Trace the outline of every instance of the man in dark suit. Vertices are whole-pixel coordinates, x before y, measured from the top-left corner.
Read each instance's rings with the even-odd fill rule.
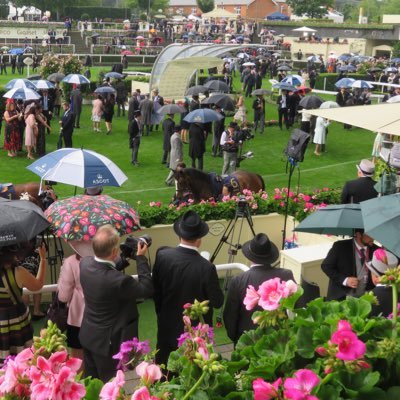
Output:
[[[259,126],[260,131],[260,135],[264,133],[265,119],[265,100],[263,96],[261,95],[257,95],[255,101],[254,99],[252,107],[254,111],[254,131],[256,132]]]
[[[59,122],[61,126],[60,134],[60,138],[58,143],[57,148],[62,148],[62,138],[64,141],[65,147],[73,148],[72,140],[72,136],[74,128],[74,116],[71,111],[69,102],[65,101],[63,104],[64,113],[61,120]]]
[[[334,243],[327,256],[320,267],[329,278],[329,282],[327,300],[342,300],[347,296],[360,296],[366,291],[370,290],[374,287],[371,280],[371,276],[365,264],[371,259],[373,251],[377,248],[373,243],[373,238],[367,235],[361,230],[357,230],[353,239],[341,240]]]
[[[282,89],[282,94],[278,96],[277,102],[278,108],[278,123],[281,130],[282,130],[282,118],[285,124],[287,130],[288,128],[289,130],[290,126],[288,112],[289,103],[288,105],[289,100],[287,91],[283,90]]]
[[[85,375],[100,379],[105,382],[115,375],[117,362],[111,357],[118,352],[122,342],[138,336],[138,311],[136,303],[138,298],[144,298],[151,297],[153,293],[150,270],[145,254],[148,245],[139,240],[136,259],[139,281],[117,270],[115,263],[119,255],[119,233],[110,225],[104,225],[98,229],[93,239],[93,250],[96,257],[84,257],[80,263],[80,279],[85,299],[85,309],[79,336],[84,352]]]
[[[71,100],[71,108],[74,116],[74,120],[75,128],[80,128],[80,118],[82,110],[82,105],[83,99],[79,84],[78,86],[77,84],[76,86],[71,92],[70,98]]]
[[[357,179],[346,182],[343,188],[341,198],[341,203],[345,204],[352,203],[357,203],[374,198],[378,196],[378,194],[374,187],[376,183],[372,178],[373,174],[374,176],[375,167],[374,163],[364,158],[357,167],[358,171],[358,177]]]
[[[51,125],[51,121],[53,113],[54,105],[54,99],[49,95],[49,91],[47,90],[41,90],[40,93],[42,96],[41,101],[43,109],[43,114],[46,118],[48,126],[50,127]],[[48,128],[46,133],[50,134],[50,130]]]
[[[169,159],[171,148],[171,136],[173,136],[175,123],[173,119],[174,115],[172,114],[168,114],[162,125],[163,131],[163,154],[161,164],[165,164],[169,167]]]
[[[342,86],[336,96],[336,103],[339,104],[340,107],[345,107],[352,96],[346,88],[343,87]],[[351,125],[345,124],[344,124],[344,129],[350,129],[351,127]]]
[[[373,304],[370,316],[377,316],[381,314],[387,318],[393,311],[393,299],[392,286],[384,285],[380,283],[381,276],[384,275],[387,270],[396,268],[399,264],[399,260],[395,255],[384,249],[379,249],[374,252],[371,262],[367,263],[367,266],[371,273],[373,284],[374,282],[375,288],[371,291],[377,298],[379,304]]]
[[[218,156],[222,157],[222,150],[220,144],[221,136],[225,129],[225,114],[221,108],[220,106],[216,105],[215,107],[215,111],[220,114],[223,118],[221,120],[217,121],[214,122],[213,142],[212,143],[212,156],[214,157]]]
[[[242,248],[242,252],[252,263],[251,268],[246,272],[232,279],[229,286],[223,315],[225,325],[229,338],[236,344],[243,332],[248,330],[255,329],[256,325],[252,321],[251,317],[255,310],[248,311],[243,303],[246,294],[246,290],[250,284],[257,290],[262,283],[270,279],[279,278],[284,281],[295,280],[291,270],[280,268],[275,268],[271,266],[279,257],[279,251],[276,245],[270,241],[266,234],[260,233],[255,236],[252,240],[245,243]]]
[[[157,346],[159,350],[156,355],[156,362],[166,364],[170,353],[177,348],[177,339],[184,330],[184,326],[182,318],[183,306],[187,303],[193,303],[195,299],[199,301],[209,300],[209,311],[204,317],[206,323],[212,325],[213,308],[219,308],[223,305],[224,296],[219,284],[215,266],[208,261],[199,254],[199,248],[201,244],[201,238],[208,233],[208,225],[200,219],[199,215],[193,211],[188,211],[174,225],[175,233],[180,237],[180,244],[177,248],[163,247],[158,250],[153,270],[154,298],[158,326],[157,339]]]
[[[129,146],[132,150],[132,158],[131,163],[135,166],[139,166],[138,159],[138,152],[140,145],[140,139],[142,134],[141,111],[137,110],[133,112],[134,116],[133,120],[129,121],[128,129],[129,137]]]

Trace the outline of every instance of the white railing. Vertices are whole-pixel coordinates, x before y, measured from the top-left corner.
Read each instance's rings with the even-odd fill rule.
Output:
[[[250,268],[244,264],[240,263],[229,263],[227,264],[222,264],[216,265],[217,272],[222,272],[227,271],[238,270],[242,272],[245,272]],[[44,285],[41,290],[33,292],[25,288],[23,289],[23,293],[24,295],[41,293],[41,294],[45,293],[49,293],[56,292],[57,290],[57,284],[50,284],[48,285]],[[131,276],[138,279],[138,275],[133,275]]]

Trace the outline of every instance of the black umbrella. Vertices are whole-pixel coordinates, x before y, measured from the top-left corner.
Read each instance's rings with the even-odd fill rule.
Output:
[[[319,97],[314,95],[309,95],[311,96],[306,96],[301,99],[299,103],[299,106],[303,107],[305,109],[316,109],[320,107],[320,105],[325,101]]]
[[[370,69],[367,71],[372,73],[374,72],[378,72],[382,71],[382,69],[378,67],[374,67]]]
[[[227,111],[234,111],[235,109],[235,105],[232,99],[228,95],[224,94],[218,94],[211,96],[202,101],[202,104],[213,104]]]
[[[94,33],[90,36],[93,37],[97,37],[102,36],[98,33]]]
[[[162,106],[158,111],[157,109],[157,113],[162,115],[173,114],[181,114],[185,112],[186,111],[185,108],[175,104],[169,104]]]
[[[31,75],[30,75],[26,78],[29,80],[41,80],[42,78],[40,74],[33,74]]]
[[[209,89],[209,90],[227,93],[230,91],[229,86],[224,82],[217,80],[213,80],[208,82],[203,85]]]
[[[47,79],[48,80],[52,82],[61,82],[65,77],[65,75],[61,73],[53,73],[48,76]]]
[[[200,93],[204,93],[209,91],[210,90],[206,87],[202,85],[197,85],[192,87],[191,87],[186,91],[186,95],[199,95]]]
[[[257,89],[252,92],[252,95],[271,95],[272,93],[271,91],[264,89]]]
[[[293,68],[287,65],[283,64],[284,65],[280,65],[277,69],[279,71],[291,71]]]
[[[25,200],[9,200],[0,198],[0,247],[28,241],[33,238],[38,234],[44,231],[50,224],[45,217],[42,210],[32,202]]]

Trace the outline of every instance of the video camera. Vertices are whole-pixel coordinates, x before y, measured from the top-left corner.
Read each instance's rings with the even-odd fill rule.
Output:
[[[236,143],[240,143],[254,138],[254,135],[249,128],[245,128],[235,131],[234,139]]]
[[[129,265],[128,258],[132,259],[136,259],[138,246],[139,241],[147,245],[147,247],[150,247],[152,243],[152,238],[148,235],[144,235],[140,237],[128,236],[125,242],[120,245],[121,253],[121,262],[117,264],[119,264],[117,269],[122,269]]]

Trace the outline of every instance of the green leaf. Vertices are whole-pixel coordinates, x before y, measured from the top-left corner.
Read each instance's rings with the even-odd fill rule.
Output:
[[[209,398],[206,392],[202,390],[198,390],[190,396],[190,399],[193,400],[209,400]]]
[[[377,400],[387,400],[387,396],[385,392],[382,389],[374,387],[366,391],[365,390],[361,390],[355,398],[357,400],[372,400],[370,399]],[[399,399],[397,396],[397,400]]]
[[[102,388],[104,384],[101,380],[92,378],[85,378],[84,382],[86,389],[86,394],[84,398],[86,400],[98,400],[100,396],[99,395]]]
[[[400,398],[400,386],[392,386],[394,387],[390,387],[387,392],[387,400],[399,400]]]
[[[282,306],[284,309],[293,310],[295,309],[295,305],[299,298],[303,295],[304,291],[302,287],[300,286],[298,286],[298,288],[297,292],[290,296],[286,298],[281,302]]]
[[[243,360],[235,361],[229,361],[223,364],[226,366],[228,372],[233,375],[234,374],[245,367],[249,364],[249,361],[246,359],[241,359]]]
[[[355,317],[366,318],[370,313],[372,308],[370,302],[366,301],[366,300],[349,296],[342,303],[343,310],[345,311],[348,319]]]
[[[355,374],[350,373],[347,371],[340,371],[338,375],[339,377],[339,381],[343,386],[349,395],[354,395],[361,391],[366,392],[374,387],[378,383],[380,376],[379,372],[375,371],[376,372],[364,371],[359,372]]]
[[[296,338],[297,352],[303,357],[309,359],[315,357],[315,347],[313,343],[313,327],[300,327],[297,333]]]
[[[343,398],[341,396],[340,398],[341,387],[339,386],[335,386],[328,384],[321,386],[319,390],[317,395],[318,399],[323,400],[339,400]]]

